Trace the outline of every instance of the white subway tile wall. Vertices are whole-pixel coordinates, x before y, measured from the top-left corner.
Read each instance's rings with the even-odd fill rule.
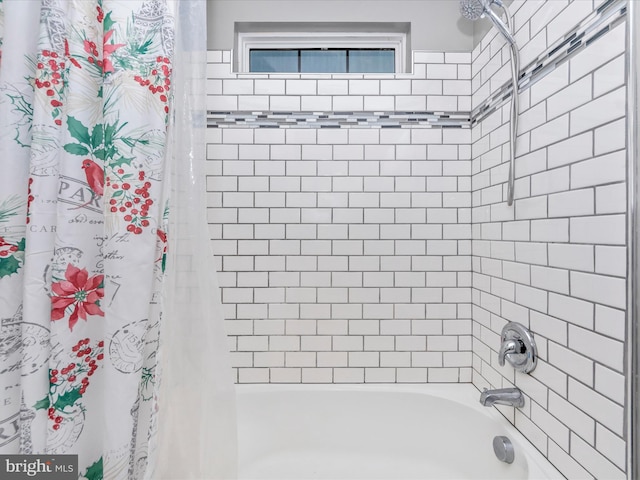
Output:
[[[506,195],[504,171],[508,157],[507,138],[496,142],[494,133],[508,125],[509,113],[504,107],[472,128],[473,325],[473,383],[480,388],[520,387],[528,398],[525,408],[517,412],[513,423],[569,478],[626,478],[624,327],[626,303],[626,203],[625,92],[624,74],[625,24],[620,24],[520,93],[522,109],[519,128],[515,214],[511,217],[504,215]],[[535,2],[515,0],[510,8],[515,12],[518,42],[531,62],[598,6],[584,0]],[[497,364],[498,335],[503,325],[512,319],[532,328],[540,349],[539,367],[529,376]],[[509,59],[504,42],[492,31],[473,52],[473,105],[479,105],[495,91],[492,81]]]
[[[210,231],[219,265],[219,277],[237,382],[471,382],[471,129],[467,128],[431,128],[415,128],[217,128],[208,130],[208,178]],[[469,109],[471,53],[446,54],[414,53],[414,74],[373,76],[233,75],[228,54],[209,52],[209,110],[361,111],[434,110],[446,112]]]
[[[626,288],[625,24],[619,24],[521,91],[515,206],[506,206],[509,142],[509,106],[505,103],[470,128],[352,126],[339,128],[290,127],[264,128],[237,125],[209,129],[207,179],[210,232],[217,261],[236,381],[242,383],[472,382],[479,388],[520,387],[528,398],[524,409],[501,408],[503,412],[567,478],[625,478],[626,449],[624,360]],[[413,52],[413,73],[393,75],[256,75],[231,73],[231,52],[209,52],[207,109],[220,112],[355,112],[468,112],[486,102],[509,81],[509,55],[504,40],[492,30],[472,53]],[[525,69],[604,2],[588,0],[515,0],[509,7],[514,16]],[[498,365],[499,332],[507,321],[521,322],[533,330],[539,346],[539,367],[529,376]]]

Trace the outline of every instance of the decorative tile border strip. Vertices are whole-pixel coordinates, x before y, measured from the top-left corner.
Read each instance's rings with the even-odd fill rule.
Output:
[[[371,111],[355,112],[300,112],[268,111],[262,112],[240,111],[207,111],[207,128],[469,128],[493,113],[511,98],[513,88],[509,80],[501,88],[471,112],[434,112],[430,111],[418,112],[375,112]],[[530,87],[549,73],[624,21],[627,10],[627,0],[608,0],[535,60],[520,71],[519,87],[521,91]]]
[[[207,127],[212,128],[227,128],[231,127],[254,128],[397,128],[409,128],[413,127],[428,128],[470,128],[470,120],[468,112],[452,112],[448,113],[434,112],[374,112],[370,111],[356,112],[263,112],[231,111],[223,112],[209,111]]]
[[[518,84],[520,92],[530,87],[598,39],[613,29],[625,20],[627,9],[627,0],[608,0],[599,7],[574,28],[537,58],[521,70]],[[494,112],[510,99],[513,90],[510,79],[490,97],[473,110],[470,115],[472,125],[476,124]]]

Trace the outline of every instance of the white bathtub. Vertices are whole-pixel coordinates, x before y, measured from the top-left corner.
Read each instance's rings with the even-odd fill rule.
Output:
[[[469,384],[449,385],[238,385],[239,479],[297,479],[384,479],[393,480],[416,479],[491,479],[560,479],[564,478],[497,410],[479,405],[479,391]],[[492,440],[497,435],[507,436],[515,446],[515,461],[510,465],[498,461],[493,451]]]

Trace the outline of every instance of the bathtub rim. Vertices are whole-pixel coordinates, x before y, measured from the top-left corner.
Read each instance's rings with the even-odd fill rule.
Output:
[[[470,383],[440,383],[418,384],[380,383],[368,383],[364,384],[346,383],[305,384],[295,383],[253,383],[251,384],[236,384],[236,393],[241,396],[246,395],[267,393],[306,392],[372,392],[411,393],[431,396],[456,403],[465,408],[469,408],[498,423],[507,430],[517,449],[522,451],[526,457],[530,470],[530,475],[543,474],[549,479],[566,479],[559,471],[536,447],[523,433],[502,414],[498,408],[482,406],[479,401],[480,390],[474,385]],[[527,397],[524,409],[528,408],[529,399]],[[531,476],[532,480],[539,476]]]

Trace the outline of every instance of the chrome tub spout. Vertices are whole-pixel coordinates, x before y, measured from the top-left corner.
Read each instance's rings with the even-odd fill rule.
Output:
[[[524,405],[524,397],[520,389],[516,388],[505,388],[501,389],[486,390],[486,389],[481,393],[480,402],[483,406],[492,406],[497,404],[510,406],[518,408],[522,408]]]

